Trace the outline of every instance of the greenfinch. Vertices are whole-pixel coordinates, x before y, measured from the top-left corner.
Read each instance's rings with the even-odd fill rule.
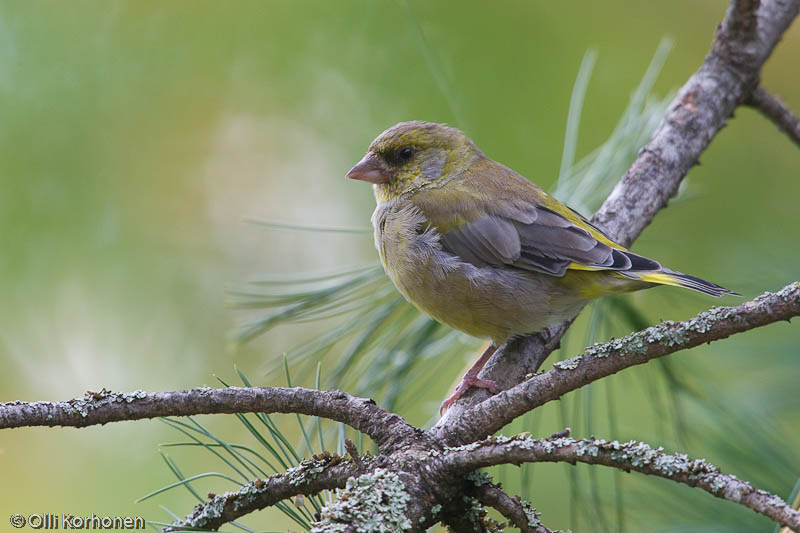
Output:
[[[415,306],[437,320],[463,332],[492,342],[442,407],[446,408],[472,385],[499,392],[494,382],[476,377],[497,346],[517,336],[538,332],[574,317],[588,301],[598,297],[664,285],[684,287],[717,297],[733,292],[719,285],[663,267],[659,262],[633,253],[613,241],[592,223],[513,170],[489,158],[461,131],[442,124],[415,121],[399,123],[383,132],[371,144],[365,156],[348,172],[347,177],[372,183],[377,204],[372,219],[375,243],[384,269],[400,293]]]

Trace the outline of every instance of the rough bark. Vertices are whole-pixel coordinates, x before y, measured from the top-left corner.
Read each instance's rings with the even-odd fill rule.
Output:
[[[84,397],[60,402],[9,402],[0,404],[0,429],[28,426],[66,426],[77,427],[167,416],[187,416],[200,414],[261,412],[266,413],[294,413],[319,416],[344,423],[371,437],[382,451],[389,452],[416,438],[419,432],[401,417],[378,406],[370,399],[354,397],[337,390],[321,391],[303,388],[259,387],[232,387],[217,389],[204,387],[189,390],[149,393],[140,390],[127,393],[118,393],[105,390],[87,392]]]
[[[691,459],[684,454],[667,454],[660,448],[654,448],[642,442],[631,441],[624,443],[599,439],[589,439],[577,440],[567,437],[551,439],[534,439],[527,435],[519,435],[515,437],[494,437],[482,442],[444,450],[444,468],[452,468],[454,472],[471,472],[478,468],[501,464],[520,464],[528,462],[563,462],[602,465],[664,478],[701,489],[717,497],[746,507],[796,531],[800,531],[800,513],[779,497],[754,487],[732,475],[722,473],[717,467],[702,459]]]

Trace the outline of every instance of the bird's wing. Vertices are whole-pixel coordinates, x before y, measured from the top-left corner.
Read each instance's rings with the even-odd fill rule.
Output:
[[[460,256],[466,261],[479,266],[490,264],[497,265],[507,265],[562,277],[569,269],[582,270],[614,270],[618,271],[639,270],[658,270],[662,267],[656,262],[632,253],[622,248],[613,247],[598,239],[586,222],[576,222],[543,206],[526,212],[526,222],[513,217],[493,214],[483,215],[471,222],[463,224],[441,234],[441,244],[445,250]],[[530,220],[532,212],[536,214],[535,220]]]
[[[504,173],[500,184],[486,179],[486,172],[481,176],[481,193],[470,190],[468,182],[456,182],[445,188],[422,190],[415,194],[412,201],[423,213],[431,226],[438,231],[443,249],[477,266],[504,265],[561,277],[569,270],[653,271],[662,269],[659,263],[632,253],[610,239],[581,215],[565,206],[511,170],[491,161]]]

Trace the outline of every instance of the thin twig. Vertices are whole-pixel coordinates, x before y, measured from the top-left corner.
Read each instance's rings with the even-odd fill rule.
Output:
[[[800,533],[800,514],[778,496],[756,488],[732,475],[722,473],[718,468],[702,459],[690,459],[684,454],[667,454],[660,448],[655,449],[644,443],[633,441],[622,443],[597,439],[576,440],[571,438],[536,439],[524,434],[513,437],[493,437],[481,442],[445,450],[441,457],[444,468],[450,468],[454,472],[464,474],[484,467],[501,464],[520,464],[528,462],[557,462],[582,463],[608,466],[628,471],[633,470],[645,474],[665,478],[693,487],[699,488],[715,496],[744,506]]]
[[[488,484],[482,486],[477,489],[477,499],[486,505],[494,508],[502,515],[511,522],[512,525],[519,529],[521,533],[557,533],[552,530],[542,525],[538,511],[527,502],[517,497],[512,497],[505,493],[499,486],[492,484]]]
[[[771,94],[762,87],[758,87],[752,94],[747,104],[757,110],[769,119],[795,143],[800,147],[800,118],[794,115],[791,111],[778,97]]]
[[[358,452],[358,450],[354,442],[348,438],[345,438],[345,448],[354,464],[361,467],[362,463],[361,458]]]

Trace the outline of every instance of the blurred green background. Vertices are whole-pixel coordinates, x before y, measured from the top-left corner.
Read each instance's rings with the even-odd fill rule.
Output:
[[[551,190],[559,171],[570,93],[584,53],[591,47],[598,57],[583,106],[577,154],[583,157],[608,138],[663,36],[675,42],[653,91],[660,98],[677,89],[701,63],[728,2],[539,2],[251,1],[7,1],[0,2],[0,358],[0,400],[59,400],[83,395],[86,390],[168,390],[218,384],[215,375],[238,385],[234,364],[258,385],[284,385],[281,354],[330,326],[326,323],[277,328],[234,350],[228,335],[240,317],[226,306],[226,286],[277,275],[319,273],[376,261],[371,235],[282,231],[243,223],[246,218],[335,227],[367,227],[374,204],[370,188],[342,177],[380,131],[401,120],[417,119],[446,122],[464,129],[486,153]],[[671,357],[670,361],[629,370],[568,399],[547,406],[508,429],[546,435],[571,425],[574,435],[643,440],[706,459],[787,499],[800,474],[800,329],[782,323]],[[718,282],[751,297],[799,278],[800,150],[755,112],[741,108],[693,169],[685,198],[658,215],[633,248],[674,268]],[[133,500],[175,479],[158,454],[159,443],[182,440],[174,430],[155,420],[80,429],[24,429],[0,432],[0,521],[11,512],[128,515],[170,521],[164,506],[183,517],[195,502],[180,488],[137,504]],[[549,527],[591,531],[772,531],[769,522],[705,494],[664,481],[582,467],[543,465],[493,471],[508,489],[533,501]],[[398,401],[399,412],[415,424],[427,423],[474,353],[468,341],[458,357],[439,362],[430,387]],[[788,32],[763,72],[765,86],[800,112],[800,23]],[[718,302],[683,291],[664,288],[626,297],[648,322],[685,318]],[[593,329],[599,340],[631,330],[617,319],[594,329],[587,316],[566,343],[564,356],[578,352]],[[222,469],[205,450],[168,449],[186,475]],[[199,417],[227,441],[253,444],[247,432],[231,417]],[[243,521],[258,530],[298,530],[282,513],[270,509]],[[234,489],[235,485],[213,477],[195,483],[200,494]],[[287,435],[298,440],[295,419],[285,418]],[[321,365],[322,387],[333,362]],[[300,383],[313,386],[313,375],[301,374]]]

